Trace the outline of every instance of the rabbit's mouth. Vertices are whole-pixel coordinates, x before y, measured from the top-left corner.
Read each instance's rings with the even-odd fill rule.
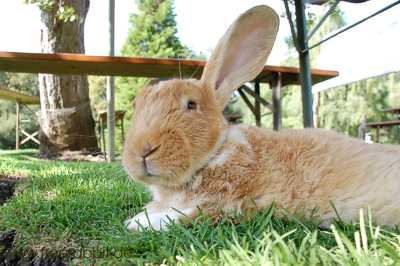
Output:
[[[146,159],[147,158],[142,158],[141,167],[142,167],[143,175],[146,177],[153,177],[157,175],[154,172],[153,166],[152,162]]]

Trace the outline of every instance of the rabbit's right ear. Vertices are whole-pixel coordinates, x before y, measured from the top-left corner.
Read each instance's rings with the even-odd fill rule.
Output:
[[[279,17],[273,9],[267,6],[257,6],[245,12],[232,24],[224,35],[220,40],[217,46],[214,50],[203,72],[201,80],[208,87],[216,90],[216,98],[222,110],[228,102],[233,91],[237,89],[246,82],[252,80],[261,72],[272,49],[275,40],[279,25]]]

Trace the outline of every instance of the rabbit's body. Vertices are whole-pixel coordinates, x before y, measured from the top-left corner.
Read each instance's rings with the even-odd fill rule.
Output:
[[[244,125],[228,126],[222,115],[222,111],[229,101],[231,93],[245,82],[254,79],[261,70],[272,47],[278,28],[278,15],[267,6],[259,6],[251,9],[239,17],[219,42],[204,70],[201,80],[176,80],[164,81],[144,87],[136,98],[134,116],[124,147],[123,164],[131,178],[149,185],[153,193],[153,201],[146,206],[146,210],[127,221],[128,228],[136,230],[140,225],[159,229],[171,219],[178,222],[187,217],[195,217],[200,209],[206,214],[213,215],[223,212],[251,212],[268,206],[273,202],[291,212],[298,211],[307,215],[316,209],[322,220],[328,222],[337,215],[331,205],[333,203],[340,217],[346,221],[356,220],[360,208],[370,207],[378,224],[400,225],[400,148],[376,144],[370,145],[331,131],[321,130],[282,130],[278,132]]]
[[[233,126],[228,129],[227,139],[215,156],[198,174],[192,193],[197,194],[191,197],[197,200],[204,198],[204,205],[211,209],[227,211],[246,211],[256,208],[265,208],[273,202],[293,212],[311,211],[316,207],[323,220],[329,220],[336,216],[330,203],[334,204],[342,219],[346,221],[357,220],[359,209],[371,207],[376,221],[381,224],[396,224],[400,222],[400,148],[394,146],[374,144],[368,145],[359,140],[350,138],[332,131],[315,129],[299,130],[283,130],[279,132],[248,126]]]

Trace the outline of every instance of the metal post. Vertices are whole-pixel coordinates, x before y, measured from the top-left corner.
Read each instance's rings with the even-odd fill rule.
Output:
[[[280,72],[278,72],[278,73],[274,78],[271,84],[270,84],[272,88],[272,92],[273,112],[273,128],[276,132],[277,131],[282,127],[282,117],[281,112],[282,114],[281,101],[281,92],[282,76]]]
[[[20,142],[19,137],[20,121],[20,105],[18,101],[16,101],[16,142],[15,146],[16,150],[19,150]]]
[[[114,140],[115,132],[115,98],[114,89],[115,91],[114,77],[108,75],[107,80],[107,119],[108,139],[108,143],[107,156],[108,162],[114,161],[115,157],[115,144]],[[109,55],[114,57],[114,34],[115,16],[114,18],[115,12],[115,0],[109,0]]]
[[[303,117],[304,127],[313,127],[312,94],[311,90],[312,84],[311,76],[309,55],[307,37],[307,28],[305,13],[305,9],[304,0],[295,0],[296,17],[297,35],[298,44],[299,50],[300,74],[300,78],[302,90]]]
[[[256,94],[255,101],[255,105],[254,103],[255,110],[255,114],[256,126],[261,127],[261,113],[260,90],[260,81],[256,79],[254,88],[255,90],[255,96]]]

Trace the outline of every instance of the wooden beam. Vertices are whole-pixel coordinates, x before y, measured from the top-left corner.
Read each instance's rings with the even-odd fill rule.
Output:
[[[257,95],[252,89],[245,85],[243,85],[242,84],[241,89],[250,95],[255,98],[258,98],[260,102],[264,107],[268,108],[271,112],[273,111],[273,107],[271,103],[270,103],[260,96]]]
[[[371,122],[366,124],[367,127],[375,128],[382,127],[389,127],[393,126],[400,125],[400,119],[398,120],[381,121],[379,122]]]
[[[40,98],[37,96],[33,96],[26,94],[10,90],[4,88],[0,88],[0,99],[2,99],[19,102],[19,103],[28,105],[33,104],[40,104]]]
[[[85,75],[116,76],[148,77],[163,78],[169,78],[180,77],[180,73],[185,77],[190,77],[199,78],[206,63],[205,61],[193,60],[161,59],[153,58],[131,57],[103,56],[91,56],[80,54],[59,53],[55,54],[29,53],[5,52],[0,52],[0,71],[35,73],[64,74]],[[265,66],[256,79],[267,83],[271,73],[281,72],[285,80],[284,85],[299,84],[299,69],[294,67],[272,66]],[[338,76],[338,72],[334,71],[313,69],[311,73],[313,78],[313,84]]]
[[[253,106],[251,102],[243,91],[239,88],[238,91],[240,95],[250,110],[252,111],[253,115],[256,115],[255,107]]]
[[[22,140],[21,145],[29,141],[30,140],[31,140],[40,145],[40,144],[39,140],[34,137],[40,133],[37,131],[31,134],[30,134],[24,130],[22,128],[21,131],[26,137],[26,138]]]

